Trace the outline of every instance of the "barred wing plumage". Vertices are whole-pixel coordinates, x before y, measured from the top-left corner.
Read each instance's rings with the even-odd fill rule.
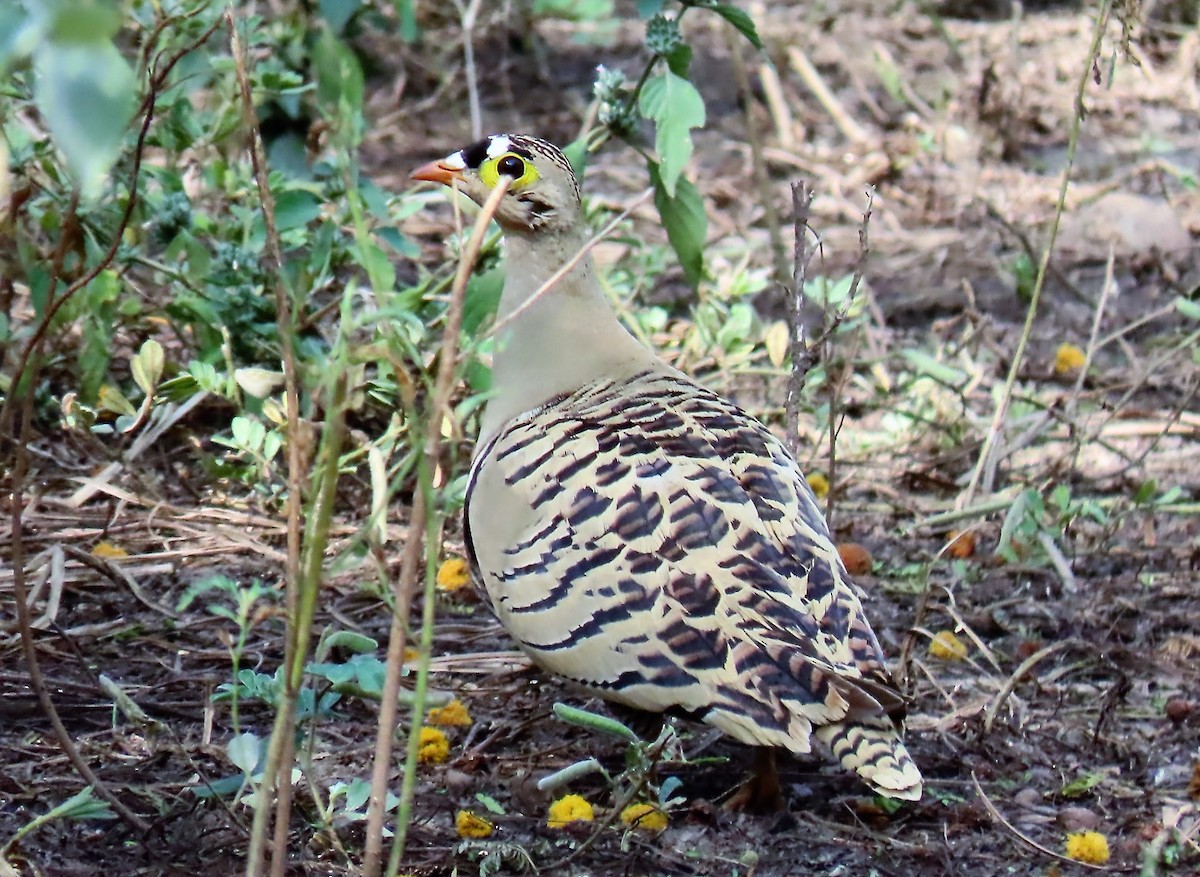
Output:
[[[840,760],[878,790],[896,797],[919,798],[920,777],[897,734],[904,707],[814,497],[797,465],[777,438],[739,408],[675,372],[661,370],[595,383],[558,398],[505,424],[478,454],[468,490],[468,540],[494,608],[505,627],[539,665],[614,700],[640,709],[681,713],[705,721],[744,742],[809,752],[814,729]]]

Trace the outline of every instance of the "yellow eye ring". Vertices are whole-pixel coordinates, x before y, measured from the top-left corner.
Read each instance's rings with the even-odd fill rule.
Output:
[[[535,182],[540,176],[532,162],[514,153],[510,152],[495,158],[489,158],[480,166],[479,177],[488,187],[496,187],[501,174],[512,177],[513,181],[510,186],[510,191],[519,190]]]

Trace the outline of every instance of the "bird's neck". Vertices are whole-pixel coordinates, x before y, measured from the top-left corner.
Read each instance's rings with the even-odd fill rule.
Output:
[[[577,255],[586,239],[580,234],[554,234],[544,229],[534,238],[513,234],[506,235],[506,279],[499,305],[492,375],[492,397],[483,416],[481,438],[485,439],[508,420],[556,396],[604,378],[622,377],[652,366],[658,359],[622,327],[596,278],[590,255],[585,255],[548,290],[537,296],[538,290],[557,270]]]

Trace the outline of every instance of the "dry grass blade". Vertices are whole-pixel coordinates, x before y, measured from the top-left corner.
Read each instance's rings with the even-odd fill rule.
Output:
[[[991,731],[999,711],[1015,689],[1017,684],[1039,663],[1047,657],[1074,644],[1075,640],[1064,640],[1052,644],[1041,649],[1031,655],[1016,668],[992,701],[987,710],[984,721],[984,733]]]
[[[1060,861],[1096,871],[1114,873],[1119,873],[1135,870],[1131,868],[1121,869],[1097,865],[1073,859],[1057,852],[1039,843],[1022,832],[1003,816],[984,791],[976,775],[972,772],[972,781],[976,794],[993,819],[1004,827],[1023,844],[1032,849]]]

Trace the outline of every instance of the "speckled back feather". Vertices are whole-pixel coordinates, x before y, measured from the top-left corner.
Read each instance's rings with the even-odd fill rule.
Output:
[[[467,496],[469,530],[489,529],[487,540],[468,538],[494,607],[506,628],[538,664],[609,698],[641,709],[680,712],[702,720],[745,742],[809,752],[814,728],[842,762],[880,792],[903,798],[920,797],[920,776],[897,734],[904,707],[814,497],[791,455],[764,426],[727,401],[662,365],[625,378],[599,381],[559,396],[504,425],[477,454]],[[495,508],[507,508],[511,521],[488,519]]]

